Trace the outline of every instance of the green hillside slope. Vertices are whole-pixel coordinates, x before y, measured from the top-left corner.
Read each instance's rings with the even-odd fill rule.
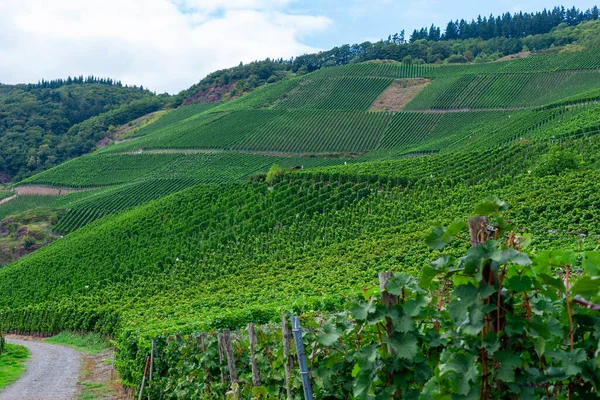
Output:
[[[434,225],[447,225],[471,215],[474,205],[493,195],[512,205],[505,215],[532,239],[530,248],[534,253],[555,249],[598,252],[600,196],[596,183],[600,177],[600,109],[595,88],[600,87],[600,54],[585,52],[552,55],[481,65],[445,66],[415,66],[397,63],[367,63],[327,69],[276,83],[219,106],[191,105],[167,112],[120,143],[65,163],[24,180],[20,187],[35,185],[91,189],[40,202],[43,206],[65,212],[54,229],[66,236],[24,258],[0,269],[0,328],[7,331],[53,333],[63,330],[90,330],[115,336],[119,349],[118,366],[126,385],[136,386],[152,340],[157,338],[167,347],[166,338],[278,320],[284,310],[326,312],[342,309],[345,294],[377,285],[377,272],[392,270],[416,275],[440,253],[427,247],[425,240]],[[431,80],[405,107],[390,111],[368,111],[375,100],[406,94],[390,92],[396,78]],[[153,388],[167,398],[194,397],[193,389],[183,385],[177,394],[163,380]],[[463,256],[469,241],[452,243],[449,255]],[[181,359],[164,359],[163,371],[175,371]],[[0,206],[1,210],[27,199],[23,196]]]

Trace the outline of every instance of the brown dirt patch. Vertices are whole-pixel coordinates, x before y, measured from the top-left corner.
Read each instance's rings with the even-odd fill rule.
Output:
[[[220,102],[225,94],[230,93],[233,89],[237,83],[237,81],[232,81],[229,85],[216,86],[210,87],[200,91],[191,97],[185,100],[183,104],[187,105],[199,103],[211,103]]]
[[[395,79],[392,83],[375,101],[369,111],[401,111],[407,103],[408,103],[426,86],[430,83],[430,80],[422,78],[409,78],[405,79]]]
[[[514,54],[511,54],[500,58],[495,61],[497,62],[514,60],[515,59],[525,58],[531,55],[531,52],[529,51],[525,52],[522,52]]]
[[[31,185],[29,186],[21,186],[14,189],[18,195],[47,195],[54,196],[64,195],[72,193],[82,191],[78,190],[66,188],[53,188],[41,186]]]
[[[133,129],[140,127],[144,125],[155,117],[164,111],[160,110],[145,115],[127,123],[120,126],[115,130],[106,134],[106,136],[96,143],[97,148],[102,148],[108,146],[114,139],[117,145],[117,139]]]
[[[112,352],[109,350],[93,355],[89,354],[84,356],[83,362],[78,384],[80,388],[80,391],[84,398],[91,398],[105,400],[120,400],[129,398],[125,393],[124,388],[118,382],[118,376],[112,365],[109,361],[112,360]]]

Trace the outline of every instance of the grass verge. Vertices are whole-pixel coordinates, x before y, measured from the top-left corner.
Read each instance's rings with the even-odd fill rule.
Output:
[[[0,355],[0,389],[10,385],[18,379],[26,370],[25,361],[29,355],[29,351],[24,346],[7,344],[4,353]]]
[[[97,354],[109,349],[110,345],[108,341],[104,339],[98,334],[94,333],[82,334],[64,332],[44,340],[48,343],[65,345],[73,348],[79,351],[91,354]]]

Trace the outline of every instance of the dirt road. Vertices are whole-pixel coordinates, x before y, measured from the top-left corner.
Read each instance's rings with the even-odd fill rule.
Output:
[[[17,382],[0,392],[0,400],[66,400],[75,398],[77,391],[77,385],[82,356],[76,351],[64,346],[48,344],[40,341],[26,340],[8,337],[7,343],[22,345],[28,348],[30,352],[30,357],[27,364],[27,370]]]

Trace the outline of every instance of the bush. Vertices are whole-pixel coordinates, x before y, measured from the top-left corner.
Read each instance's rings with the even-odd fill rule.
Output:
[[[543,177],[553,175],[557,175],[565,171],[578,169],[580,167],[580,163],[576,154],[566,150],[555,149],[550,152],[541,156],[539,161],[533,171],[534,176]]]
[[[465,56],[457,54],[453,55],[452,55],[447,59],[447,63],[451,64],[460,63],[467,63],[468,61],[468,60]]]

